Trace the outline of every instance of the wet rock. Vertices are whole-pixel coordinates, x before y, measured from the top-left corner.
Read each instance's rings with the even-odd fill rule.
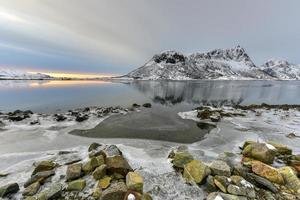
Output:
[[[227,193],[227,188],[231,183],[231,179],[227,177],[223,176],[218,176],[218,175],[214,177],[214,182],[215,184],[222,192]]]
[[[89,152],[90,152],[94,150],[96,150],[100,147],[104,145],[97,143],[93,143],[89,146],[88,151]]]
[[[30,122],[30,125],[33,125],[40,124],[40,121],[38,120],[34,120]]]
[[[194,160],[193,156],[190,153],[186,152],[176,152],[174,156],[174,158],[172,162],[175,167],[182,168],[184,167],[184,165],[192,161],[193,160]]]
[[[221,160],[216,160],[211,163],[210,168],[212,172],[213,175],[230,176],[231,174],[231,169],[229,165],[225,162]]]
[[[205,187],[208,192],[211,193],[209,192],[214,192],[218,190],[218,189],[214,182],[214,177],[210,175],[206,178],[206,180]]]
[[[105,178],[100,179],[98,184],[100,188],[105,189],[110,185],[112,178],[108,176],[103,177]]]
[[[277,151],[276,150],[277,154],[282,155],[291,155],[292,153],[292,149],[291,149],[284,145],[272,142],[269,142],[267,143],[275,147]]]
[[[106,174],[106,172],[107,166],[104,164],[96,168],[92,174],[94,178],[94,179],[99,180],[105,176]]]
[[[204,163],[199,160],[192,160],[192,161],[184,165],[184,169],[183,176],[186,180],[187,182],[191,182],[200,183],[210,174],[210,170]]]
[[[260,187],[265,188],[273,192],[273,193],[277,193],[278,191],[277,187],[275,187],[275,185],[270,181],[264,178],[251,173],[250,173],[246,176],[249,178],[253,180],[254,182],[255,180],[255,184]]]
[[[142,106],[140,105],[135,103],[131,106],[134,108],[138,108]]]
[[[291,139],[295,139],[293,138],[300,137],[298,136],[294,133],[290,133],[285,136]]]
[[[105,150],[106,154],[108,157],[117,156],[122,156],[122,153],[116,145],[110,145],[106,147]]]
[[[70,191],[82,191],[86,186],[86,181],[83,179],[79,179],[68,183],[67,190]]]
[[[54,116],[54,120],[58,121],[56,122],[61,122],[66,120],[68,118],[61,114],[55,114]]]
[[[35,195],[38,191],[41,185],[39,182],[36,182],[32,184],[26,188],[25,189],[23,192],[23,196],[31,196]]]
[[[107,169],[110,174],[117,173],[122,174],[120,175],[126,176],[126,175],[129,171],[133,171],[132,169],[126,160],[121,156],[114,156],[112,157],[107,157],[106,160]]]
[[[82,168],[85,173],[88,173],[94,171],[94,169],[105,163],[104,159],[102,155],[99,156],[95,157],[92,157],[88,162],[84,164]]]
[[[152,107],[151,103],[146,103],[142,105],[144,106],[143,107],[147,108],[151,108]]]
[[[88,120],[89,119],[89,115],[85,114],[80,114],[78,115],[77,115],[75,120],[78,122],[82,122]]]
[[[32,174],[33,175],[34,175],[39,172],[52,170],[53,169],[57,166],[56,163],[52,162],[54,161],[44,160],[46,161],[37,162],[39,163],[35,164],[36,166]]]
[[[15,193],[17,193],[19,190],[19,185],[17,183],[14,183],[10,184],[0,187],[0,197],[3,198]]]
[[[136,172],[128,172],[128,174],[126,176],[126,184],[128,189],[138,192],[142,193],[143,191],[143,186],[144,182],[142,177]]]
[[[284,180],[282,176],[278,171],[278,170],[270,166],[263,163],[264,162],[257,161],[253,161],[251,162],[252,167],[252,171],[256,174],[265,178],[274,183],[280,184],[284,184]]]
[[[295,172],[291,167],[283,167],[279,169],[278,170],[284,179],[285,182],[287,187],[295,193],[299,193],[300,195],[300,181]]]
[[[39,194],[37,199],[40,200],[51,200],[58,199],[60,198],[62,194],[62,190],[63,188],[62,184],[58,183],[53,183],[49,189],[44,190]]]
[[[219,122],[221,119],[221,114],[218,112],[214,112],[214,113],[209,116],[211,117],[209,117],[212,122]]]
[[[242,154],[247,157],[255,159],[268,164],[272,164],[274,160],[276,153],[276,148],[271,145],[263,143],[253,143],[248,145],[243,149]]]
[[[55,173],[55,171],[53,170],[48,170],[50,171],[45,171],[36,173],[35,175],[31,176],[31,178],[24,183],[24,187],[26,188],[27,187],[33,183],[38,181],[41,182],[42,182],[49,177],[54,175]]]
[[[127,190],[127,188],[124,182],[118,182],[116,183],[112,183],[110,187],[103,191],[102,196],[102,200],[123,200],[126,194]]]
[[[81,163],[78,163],[70,165],[67,167],[66,177],[67,181],[70,181],[81,177],[82,175],[82,165]]]

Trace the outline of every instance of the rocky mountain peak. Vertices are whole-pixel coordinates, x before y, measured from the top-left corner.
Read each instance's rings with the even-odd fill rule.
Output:
[[[153,60],[157,63],[173,64],[180,63],[180,62],[183,63],[186,61],[186,57],[181,53],[176,51],[165,51],[159,54],[154,55]]]

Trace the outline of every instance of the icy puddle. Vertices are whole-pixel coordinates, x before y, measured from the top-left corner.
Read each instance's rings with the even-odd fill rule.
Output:
[[[118,115],[112,116],[108,118],[95,127],[91,129],[87,130],[74,130],[70,132],[70,134],[94,138],[115,138],[138,139],[156,140],[173,142],[180,143],[193,143],[202,140],[204,136],[210,132],[215,126],[213,123],[196,123],[190,120],[185,120],[183,119],[175,113],[171,112],[167,109],[152,108],[150,109],[144,109],[139,112],[133,112],[126,115]]]

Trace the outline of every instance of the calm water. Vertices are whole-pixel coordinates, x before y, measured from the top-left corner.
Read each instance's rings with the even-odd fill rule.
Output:
[[[156,105],[166,107],[172,107],[179,110],[204,104],[213,104],[217,105],[242,103],[241,104],[263,103],[278,104],[300,104],[300,81],[144,81],[122,82],[84,81],[0,81],[0,111],[9,111],[17,109],[30,109],[37,112],[48,112],[65,111],[69,109],[90,106],[112,106],[116,105],[129,106],[133,103],[139,103],[150,102]]]

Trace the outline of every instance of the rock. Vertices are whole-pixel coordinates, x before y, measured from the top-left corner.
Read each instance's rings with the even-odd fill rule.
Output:
[[[228,176],[228,178],[231,174],[231,169],[229,165],[225,162],[221,160],[215,160],[211,163],[210,168],[213,175]]]
[[[141,107],[141,105],[135,103],[131,105],[133,106],[131,107],[137,108]]]
[[[220,192],[212,192],[214,193],[210,193],[207,197],[206,200],[247,200],[247,198],[242,196],[238,196],[229,194],[227,194]]]
[[[143,107],[147,108],[151,108],[152,107],[151,103],[146,103],[142,105],[144,106]]]
[[[56,114],[55,113],[54,118],[57,122],[65,121],[67,119],[64,115],[60,114]]]
[[[111,157],[107,157],[106,159],[106,163],[108,172],[112,174],[114,173],[118,173],[124,176],[126,176],[126,175],[129,171],[133,171],[132,169],[126,160],[121,156],[115,156]]]
[[[267,143],[275,147],[277,151],[278,154],[283,155],[291,155],[292,153],[292,149],[291,149],[284,145],[275,143],[273,142],[269,142]]]
[[[93,192],[92,197],[96,199],[99,199],[102,195],[102,189],[98,187],[96,187]]]
[[[32,196],[29,196],[28,198],[27,196],[25,200],[37,200],[36,197]]]
[[[215,184],[222,192],[227,193],[227,188],[231,183],[231,179],[227,177],[223,176],[218,176],[218,175],[214,177],[214,182]]]
[[[39,120],[34,120],[30,122],[30,125],[33,125],[40,124]]]
[[[252,167],[252,171],[256,174],[265,178],[274,183],[280,184],[282,185],[284,184],[284,180],[282,176],[278,171],[278,170],[270,166],[263,163],[264,162],[257,161],[253,161],[251,162]]]
[[[126,184],[128,189],[138,192],[143,193],[143,186],[144,182],[142,177],[136,172],[128,172],[128,174],[126,176]]]
[[[97,150],[99,146],[100,147],[104,145],[97,143],[93,143],[89,146],[88,151],[89,152],[90,152],[94,150]]]
[[[26,188],[23,192],[23,196],[31,196],[35,195],[38,191],[40,187],[41,186],[39,182],[36,182],[32,184]]]
[[[109,146],[105,148],[106,155],[109,157],[116,156],[122,156],[122,153],[116,145],[109,145]]]
[[[100,156],[94,157],[91,158],[88,162],[84,164],[82,168],[85,173],[88,173],[94,171],[94,169],[101,165],[103,165],[105,163],[104,160],[103,156],[101,154]]]
[[[207,109],[202,110],[198,110],[198,112],[197,117],[203,120],[205,119],[209,119],[212,114],[212,111],[211,110],[207,108]]]
[[[183,168],[185,164],[186,164],[192,161],[193,160],[194,160],[193,156],[190,153],[186,152],[176,152],[174,156],[173,162],[172,160],[174,166],[179,168]]]
[[[36,173],[35,175],[31,176],[31,178],[24,183],[24,187],[27,187],[33,183],[38,181],[41,182],[49,177],[54,175],[55,173],[55,171],[53,170],[48,170],[50,171],[45,171]]]
[[[210,175],[206,178],[206,182],[205,185],[206,189],[210,194],[210,192],[214,192],[218,190],[218,189],[214,182],[214,177]]]
[[[66,177],[67,181],[70,181],[81,177],[82,175],[82,163],[77,163],[75,164],[69,165],[67,168]]]
[[[254,144],[258,142],[248,140],[246,141],[245,141],[242,147],[242,150],[246,148],[246,146],[250,145],[248,144]]]
[[[243,149],[242,154],[247,157],[255,159],[268,164],[272,164],[274,160],[276,153],[276,148],[271,145],[263,143],[253,143],[248,145]]]
[[[103,191],[102,196],[102,200],[123,200],[125,196],[127,191],[127,187],[126,187],[125,183],[121,182],[118,182],[111,184],[111,186],[105,190]]]
[[[153,200],[150,194],[148,193],[144,193],[142,196],[141,200]]]
[[[2,177],[6,177],[10,174],[8,173],[0,173],[0,178]]]
[[[34,175],[39,172],[52,170],[53,169],[57,166],[56,163],[55,163],[52,161],[44,160],[46,161],[42,161],[37,163],[35,168],[32,174],[33,175]]]
[[[290,167],[291,165],[297,172],[299,176],[300,174],[300,161],[296,160],[290,160],[289,163]]]
[[[126,194],[125,193],[125,198],[123,199],[128,200],[141,200],[142,199],[142,195],[139,193],[134,191],[128,190]]]
[[[212,122],[219,122],[221,120],[221,116],[219,112],[214,112],[214,113],[209,116],[211,117],[209,117]]]
[[[107,166],[104,164],[96,168],[92,174],[94,178],[94,179],[99,180],[105,176],[106,174],[106,172]]]
[[[17,193],[19,190],[19,185],[16,183],[11,183],[13,184],[8,184],[4,186],[0,187],[0,197],[2,198],[6,197],[11,194]]]
[[[241,196],[245,196],[253,199],[256,196],[255,193],[254,187],[252,188],[239,186],[231,184],[227,187],[227,192],[231,194]]]
[[[277,193],[278,191],[277,187],[275,187],[275,185],[271,182],[268,180],[264,178],[251,173],[250,173],[246,176],[248,177],[255,181],[256,185],[258,185],[260,187],[265,188],[273,192],[273,193]]]
[[[300,137],[298,136],[294,133],[290,133],[285,136],[291,139],[295,139],[293,138]]]
[[[278,169],[279,172],[283,177],[287,187],[295,193],[299,193],[300,195],[300,181],[295,172],[291,167],[280,167],[282,168]]]
[[[100,179],[98,184],[101,189],[105,189],[110,185],[112,178],[108,176],[103,177],[105,178]]]
[[[83,179],[79,179],[68,183],[67,190],[70,191],[82,191],[86,186],[86,181]]]
[[[61,197],[62,193],[63,186],[59,183],[53,183],[50,188],[45,190],[40,193],[39,194],[37,199],[40,200],[50,200],[59,199]]]
[[[210,174],[210,170],[204,163],[199,160],[193,160],[185,165],[184,164],[184,169],[183,176],[186,180],[187,182],[191,182],[200,183]]]
[[[80,114],[78,115],[77,115],[75,120],[78,122],[82,122],[88,119],[89,119],[89,115],[87,114],[82,114],[84,115]]]

